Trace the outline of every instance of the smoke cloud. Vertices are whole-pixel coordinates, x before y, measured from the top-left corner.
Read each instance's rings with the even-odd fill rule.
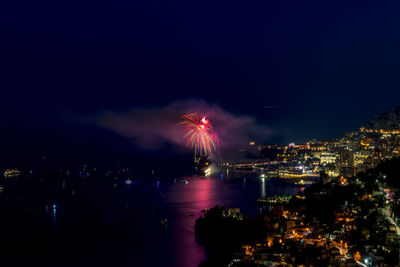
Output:
[[[184,128],[177,126],[181,116],[186,113],[195,112],[202,115],[206,115],[213,125],[215,131],[219,137],[221,149],[224,150],[235,149],[249,143],[250,140],[264,140],[270,136],[271,132],[269,128],[263,125],[258,124],[255,119],[250,116],[230,113],[219,106],[202,100],[191,99],[174,102],[166,106],[147,108],[137,108],[121,112],[111,111],[103,112],[98,118],[98,124],[128,138],[140,147],[151,150],[162,149],[167,144],[175,146],[179,150],[186,151],[183,140]]]

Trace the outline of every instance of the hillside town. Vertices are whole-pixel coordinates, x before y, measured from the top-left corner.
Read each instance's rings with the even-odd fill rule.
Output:
[[[236,210],[234,216],[230,209],[226,212],[224,208],[218,207],[199,218],[196,224],[199,235],[213,242],[222,236],[229,242],[236,242],[226,254],[231,258],[225,262],[228,266],[400,266],[400,204],[400,160],[399,156],[400,146],[400,128],[398,123],[388,122],[387,116],[380,115],[379,122],[373,120],[368,124],[381,127],[384,123],[386,128],[371,128],[363,127],[356,131],[349,132],[342,139],[331,141],[311,141],[303,145],[277,146],[273,145],[256,147],[264,156],[263,160],[269,155],[269,161],[261,161],[231,165],[237,170],[259,172],[266,177],[297,178],[317,174],[320,180],[291,197],[279,196],[264,199],[258,202],[264,205],[264,212],[256,218],[250,218]],[[215,266],[219,259],[215,259],[205,263],[204,266]],[[224,233],[219,235],[215,225],[225,225],[227,229],[219,228]],[[258,229],[257,233],[249,234],[249,228]]]

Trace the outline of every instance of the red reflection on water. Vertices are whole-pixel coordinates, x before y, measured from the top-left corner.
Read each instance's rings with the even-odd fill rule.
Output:
[[[205,179],[201,179],[196,185],[196,188],[194,196],[193,202],[195,205],[196,209],[200,210],[207,209],[211,208],[210,203],[211,205],[212,195],[212,187],[213,181]]]
[[[211,208],[219,203],[214,203],[216,199],[213,200],[213,188],[216,184],[217,181],[197,177],[190,180],[189,184],[177,183],[171,186],[167,193],[167,201],[174,209],[176,216],[171,222],[168,227],[171,227],[173,232],[174,246],[174,257],[175,259],[174,266],[181,267],[199,266],[197,265],[206,259],[204,247],[196,241],[194,230],[195,220],[202,215],[201,210]],[[184,187],[183,191],[181,187]]]

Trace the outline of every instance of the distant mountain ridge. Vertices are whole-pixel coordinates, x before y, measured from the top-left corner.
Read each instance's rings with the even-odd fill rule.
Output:
[[[399,129],[400,127],[400,106],[393,109],[388,112],[375,115],[369,120],[367,124],[367,128],[378,129],[384,129],[388,130]]]

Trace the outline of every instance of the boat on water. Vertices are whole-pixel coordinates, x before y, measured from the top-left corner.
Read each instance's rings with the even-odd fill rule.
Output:
[[[187,184],[190,182],[188,180],[184,179],[183,179],[178,182],[182,183]]]
[[[295,182],[294,184],[300,186],[306,185],[310,185],[314,183],[313,181],[309,181],[301,179],[301,180]]]
[[[136,182],[131,180],[130,178],[129,178],[125,180],[125,184],[128,185],[135,184]]]
[[[256,203],[260,205],[280,205],[289,203],[289,202],[292,197],[291,195],[276,195],[278,196],[268,197],[263,197],[258,199]]]
[[[18,177],[20,175],[20,171],[17,169],[7,169],[6,171],[5,169],[4,176],[6,178]]]

